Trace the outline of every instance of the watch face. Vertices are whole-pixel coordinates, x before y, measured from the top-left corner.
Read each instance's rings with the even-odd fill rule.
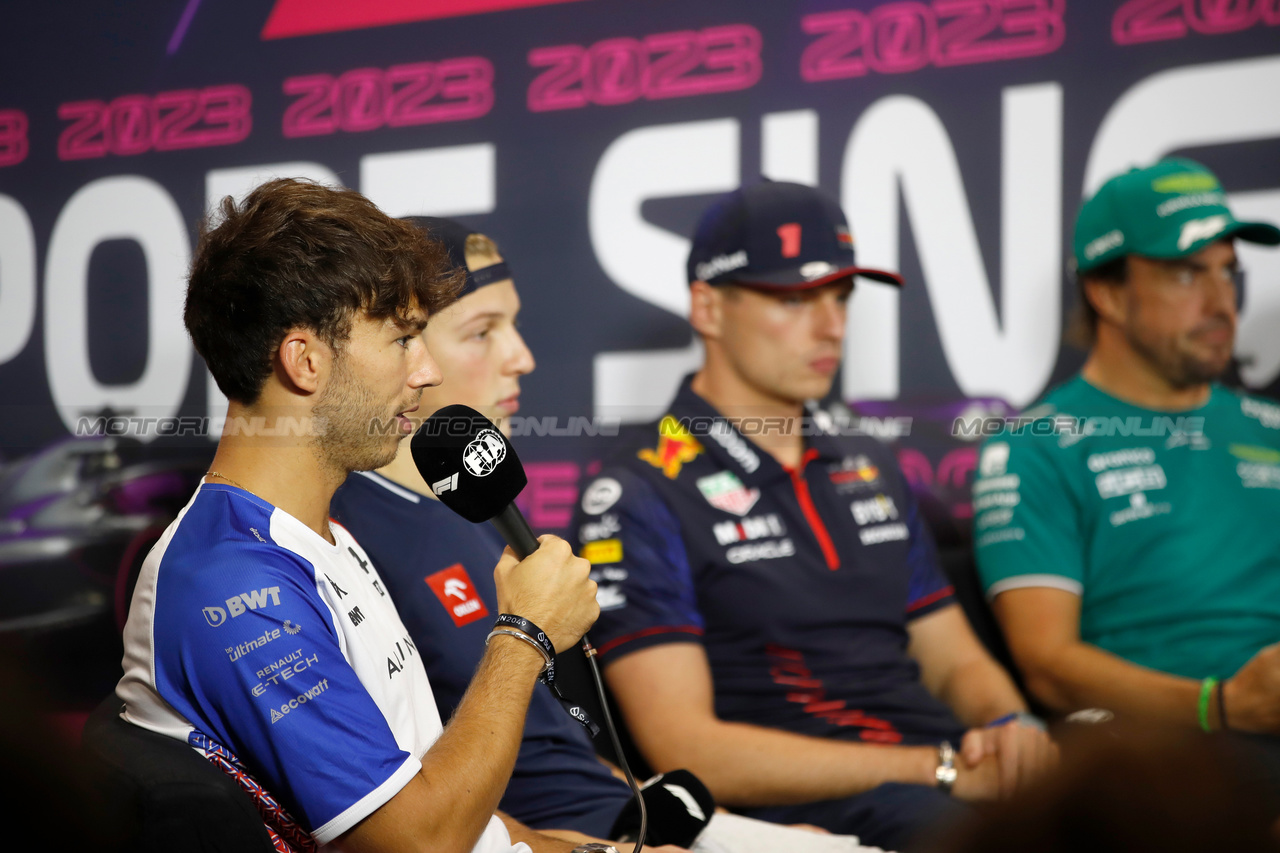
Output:
[[[598,842],[588,842],[575,847],[572,853],[620,853],[615,846]]]

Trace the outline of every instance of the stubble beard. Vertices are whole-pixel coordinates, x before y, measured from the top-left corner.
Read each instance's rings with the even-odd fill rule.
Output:
[[[1131,324],[1126,330],[1126,338],[1130,346],[1150,364],[1154,367],[1161,377],[1175,389],[1184,390],[1211,382],[1219,378],[1229,366],[1231,349],[1224,358],[1211,359],[1198,356],[1187,349],[1179,346],[1179,338],[1158,339],[1144,334],[1143,327],[1138,324]]]
[[[337,358],[332,379],[311,413],[320,426],[314,439],[315,451],[325,466],[343,472],[374,470],[389,464],[396,457],[401,435],[397,428],[388,433],[384,404],[376,400],[370,389],[361,383],[346,366],[345,359]]]

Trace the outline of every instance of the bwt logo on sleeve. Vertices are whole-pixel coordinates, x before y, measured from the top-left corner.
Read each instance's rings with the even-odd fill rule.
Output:
[[[203,608],[203,614],[210,627],[218,627],[225,623],[229,618],[234,618],[249,610],[256,610],[271,605],[280,605],[279,587],[275,586],[241,594],[225,600],[226,608],[216,606]]]

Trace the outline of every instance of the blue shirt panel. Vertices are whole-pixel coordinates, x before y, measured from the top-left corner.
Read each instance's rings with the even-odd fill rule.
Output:
[[[304,558],[269,541],[272,507],[247,495],[205,487],[187,511],[164,552],[158,573],[154,625],[155,680],[159,694],[199,731],[232,749],[307,827],[321,827],[387,780],[410,756],[399,747],[383,715],[341,651],[331,614],[317,591],[314,566]],[[228,615],[228,600],[250,594],[261,605]],[[272,711],[311,692],[311,696],[278,718]],[[204,608],[221,608],[225,616],[214,626]]]

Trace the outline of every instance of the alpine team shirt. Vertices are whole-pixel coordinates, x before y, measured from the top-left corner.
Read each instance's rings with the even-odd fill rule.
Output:
[[[230,749],[321,844],[332,841],[392,798],[421,768],[421,757],[443,730],[416,644],[405,629],[375,567],[355,539],[339,525],[330,524],[334,545],[293,517],[238,487],[203,483],[143,563],[125,631],[124,675],[117,689],[128,722],[192,744],[204,736]],[[513,850],[503,823],[493,818],[475,848],[477,852]]]
[[[484,654],[485,640],[499,612],[493,574],[504,545],[491,525],[469,523],[438,501],[405,488],[375,472],[357,472],[337,491],[331,506],[333,517],[362,541],[379,570],[427,670],[442,719],[451,718]],[[587,732],[563,710],[545,686],[534,687],[517,762],[499,808],[521,822],[538,829],[571,829],[595,837],[607,837],[617,816],[632,795],[628,785],[611,774],[599,760]]]
[[[867,436],[811,435],[801,467],[789,470],[755,445],[694,392],[686,379],[666,418],[640,432],[638,440],[584,487],[574,526],[577,551],[592,564],[602,614],[590,633],[604,662],[662,643],[695,642],[704,645],[712,672],[716,714],[722,719],[774,727],[804,734],[885,743],[934,743],[959,736],[964,727],[920,682],[918,665],[907,654],[908,622],[954,603],[953,591],[938,567],[935,549],[912,495],[889,449]]]
[[[1204,407],[1173,413],[1143,409],[1110,396],[1078,376],[1053,391],[1008,432],[991,438],[983,448],[974,489],[975,537],[980,574],[989,598],[1011,589],[1040,586],[1062,589],[1081,596],[1081,639],[1137,664],[1190,678],[1229,677],[1260,648],[1280,640],[1280,406],[1215,385]]]

